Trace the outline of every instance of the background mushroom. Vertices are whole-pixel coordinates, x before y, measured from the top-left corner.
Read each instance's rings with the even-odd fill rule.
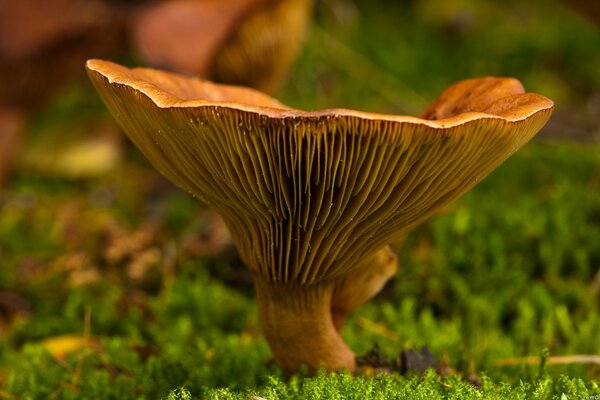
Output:
[[[116,55],[122,52],[122,43],[125,36],[125,19],[121,10],[101,0],[49,0],[41,2],[36,0],[22,0],[16,1],[0,0],[0,126],[0,186],[7,179],[22,133],[26,129],[29,115],[37,110],[64,88],[65,83],[84,78],[80,65],[92,55]],[[114,143],[103,141],[106,145],[116,147]]]
[[[305,363],[312,371],[322,365],[330,370],[355,370],[354,356],[337,331],[332,319],[332,302],[337,282],[353,273],[385,246],[431,215],[435,210],[465,192],[531,139],[548,120],[554,103],[542,96],[525,92],[515,79],[487,78],[463,81],[449,88],[423,114],[437,120],[367,113],[341,109],[307,112],[290,109],[260,92],[240,87],[226,86],[149,69],[128,69],[106,61],[92,60],[87,63],[88,72],[101,97],[127,134],[159,171],[169,179],[216,209],[224,218],[242,258],[254,276],[261,324],[276,360],[286,372],[293,372]]]
[[[132,39],[133,45],[139,55],[147,64],[212,79],[221,82],[246,85],[268,92],[275,92],[281,85],[300,50],[312,9],[312,0],[174,0],[152,3],[140,11],[133,25]]]

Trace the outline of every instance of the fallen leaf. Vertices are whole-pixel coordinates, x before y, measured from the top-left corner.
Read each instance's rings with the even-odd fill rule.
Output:
[[[363,317],[358,317],[353,321],[358,325],[364,329],[393,341],[397,341],[399,338],[397,334],[392,330],[382,324],[374,322]]]
[[[104,175],[115,168],[121,160],[121,145],[119,137],[109,132],[117,129],[111,124],[86,122],[68,126],[61,127],[61,131],[52,130],[43,134],[41,139],[28,145],[20,156],[19,167],[42,175],[53,176],[70,179],[82,179],[98,177]]]
[[[98,138],[85,141],[72,146],[66,149],[62,153],[57,155],[53,167],[54,171],[59,175],[71,178],[83,178],[99,176],[105,174],[114,168],[118,163],[120,159],[120,152],[118,147],[113,141],[102,138]]]
[[[89,349],[95,352],[102,352],[104,348],[99,338],[91,336],[87,337],[82,334],[67,334],[65,335],[55,336],[43,340],[39,343],[41,347],[48,351],[52,356],[58,360],[65,360],[68,355],[82,350]]]
[[[158,265],[162,258],[162,253],[158,248],[153,247],[134,254],[132,261],[127,266],[127,275],[132,279],[138,281],[142,281],[146,279],[152,269]]]
[[[108,262],[112,264],[120,262],[130,258],[150,246],[155,238],[157,227],[148,224],[135,231],[128,230],[116,224],[107,226],[106,233],[106,238],[107,244],[104,251],[104,256]]]
[[[553,356],[549,356],[546,361],[546,365],[573,364],[593,364],[600,365],[600,355],[574,354],[576,355]],[[520,357],[501,359],[496,360],[493,364],[495,366],[510,366],[526,364],[527,365],[539,365],[541,361],[539,356],[528,356],[524,357]]]

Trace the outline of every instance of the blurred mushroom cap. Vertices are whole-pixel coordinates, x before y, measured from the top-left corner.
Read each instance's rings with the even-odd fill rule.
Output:
[[[312,7],[312,0],[170,0],[150,4],[139,12],[133,25],[132,42],[139,56],[150,65],[228,83],[242,84],[270,92],[275,91],[281,84],[300,49]]]

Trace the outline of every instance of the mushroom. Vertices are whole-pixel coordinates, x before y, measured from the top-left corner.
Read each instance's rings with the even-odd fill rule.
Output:
[[[289,374],[305,364],[313,371],[322,366],[329,370],[355,370],[354,354],[342,339],[334,323],[357,304],[367,299],[378,286],[355,281],[371,275],[366,269],[374,265],[380,278],[394,271],[389,257],[380,257],[386,244],[402,238],[406,232],[429,217],[435,210],[467,191],[526,143],[544,126],[553,110],[553,102],[540,95],[525,92],[518,80],[507,78],[486,78],[465,80],[450,87],[418,118],[335,109],[307,112],[288,108],[274,99],[253,89],[223,85],[151,69],[129,69],[107,61],[90,60],[87,64],[88,73],[100,96],[129,137],[163,175],[222,214],[246,266],[253,274],[262,329],[277,362]],[[353,285],[364,293],[351,300]]]
[[[313,0],[169,0],[151,4],[140,11],[133,25],[132,43],[140,57],[148,64],[215,80],[221,82],[247,85],[268,92],[275,92],[284,80],[301,47],[311,12]]]
[[[331,311],[333,323],[337,331],[341,332],[344,323],[347,316],[354,310],[378,294],[388,280],[394,276],[398,268],[397,263],[397,258],[389,246],[385,246],[371,256],[364,259],[351,271],[340,278],[336,279],[331,301]]]

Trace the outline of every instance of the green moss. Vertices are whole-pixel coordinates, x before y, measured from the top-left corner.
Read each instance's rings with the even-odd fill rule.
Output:
[[[61,270],[52,279],[26,282],[20,289],[31,301],[32,315],[13,323],[8,341],[1,347],[0,360],[6,373],[2,391],[26,398],[185,398],[245,398],[254,394],[270,399],[332,398],[469,398],[515,399],[583,398],[599,394],[597,366],[576,364],[559,366],[548,362],[540,373],[540,364],[497,366],[498,359],[538,355],[547,347],[551,355],[600,354],[597,333],[600,329],[599,304],[589,285],[600,263],[599,226],[592,222],[600,210],[596,196],[584,194],[599,191],[600,147],[533,143],[509,161],[472,192],[413,233],[401,253],[401,272],[386,292],[351,316],[343,335],[358,354],[368,351],[375,343],[389,360],[398,357],[401,349],[427,347],[457,371],[443,378],[431,372],[422,376],[379,375],[353,377],[342,374],[321,374],[311,378],[296,376],[286,380],[270,361],[270,352],[260,333],[254,298],[209,276],[200,263],[182,260],[173,281],[141,304],[123,307],[123,302],[135,292],[129,280],[113,285],[102,281],[74,289],[63,281],[67,275]],[[77,352],[60,362],[45,351],[40,339],[84,331],[85,310],[91,310],[90,333],[102,339],[103,349]],[[463,378],[475,370],[483,377],[481,391]]]

